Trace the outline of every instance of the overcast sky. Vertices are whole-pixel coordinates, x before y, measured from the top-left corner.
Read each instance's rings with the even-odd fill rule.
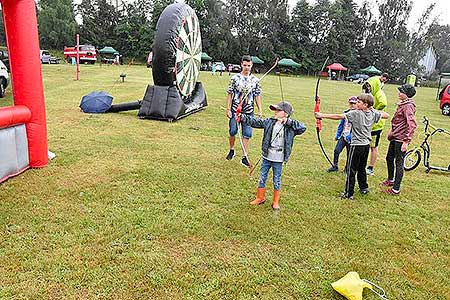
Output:
[[[450,19],[448,16],[448,12],[450,12],[450,0],[433,0],[437,3],[435,8],[434,15],[439,16],[440,24],[450,24]],[[421,0],[411,0],[413,6],[409,22],[409,27],[414,27],[416,21],[422,14],[431,1]],[[289,5],[291,9],[294,7],[298,0],[288,0]],[[357,4],[361,5],[365,0],[354,0]],[[375,8],[376,0],[368,0]],[[308,2],[312,3],[316,2],[313,0],[308,0]]]

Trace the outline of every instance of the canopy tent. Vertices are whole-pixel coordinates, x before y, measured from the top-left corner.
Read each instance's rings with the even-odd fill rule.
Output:
[[[251,57],[253,64],[264,64],[264,61],[259,58],[260,57],[255,56],[251,56]]]
[[[282,58],[278,63],[278,66],[284,67],[288,67],[299,68],[302,66],[300,64],[291,59],[286,58]]]
[[[201,60],[204,61],[210,61],[212,60],[212,56],[211,58],[207,53],[203,52],[201,54]]]
[[[326,67],[330,70],[332,70],[345,71],[349,69],[343,66],[339,63],[334,63]]]
[[[100,54],[111,54],[116,55],[114,54],[119,54],[119,52],[112,47],[106,46],[100,50],[99,51]]]
[[[374,66],[372,65],[364,69],[361,69],[361,72],[366,73],[380,74],[383,72],[379,70]]]

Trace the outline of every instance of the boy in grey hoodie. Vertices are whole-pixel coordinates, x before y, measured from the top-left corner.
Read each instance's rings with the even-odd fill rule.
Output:
[[[386,157],[388,172],[388,177],[382,184],[382,185],[390,188],[382,192],[391,195],[398,195],[400,192],[400,187],[403,176],[404,166],[404,159],[408,146],[412,139],[417,126],[415,117],[416,107],[414,100],[412,99],[416,93],[414,86],[407,84],[398,87],[398,96],[400,101],[397,104],[397,109],[391,121],[392,126],[388,134],[388,139],[390,142],[388,152]]]
[[[357,97],[356,109],[347,112],[343,114],[330,114],[315,112],[316,120],[321,118],[337,120],[345,119],[352,123],[352,136],[350,146],[349,157],[347,161],[347,178],[344,192],[340,194],[340,198],[353,200],[354,189],[355,185],[355,178],[357,179],[361,194],[367,194],[369,191],[367,180],[366,168],[371,140],[371,132],[373,124],[377,123],[382,119],[386,119],[390,116],[386,112],[373,110],[374,99],[371,94],[362,94]]]

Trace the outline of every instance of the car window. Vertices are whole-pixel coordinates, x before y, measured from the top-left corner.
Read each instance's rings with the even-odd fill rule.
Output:
[[[80,51],[95,51],[95,47],[90,45],[82,45],[84,46],[80,46]]]
[[[42,51],[42,55],[49,55],[51,54],[47,51]]]

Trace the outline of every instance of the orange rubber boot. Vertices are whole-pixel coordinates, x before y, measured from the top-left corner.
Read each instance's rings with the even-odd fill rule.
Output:
[[[280,208],[279,202],[280,196],[280,192],[282,191],[278,190],[274,190],[273,194],[273,198],[272,207],[274,210],[279,210]]]
[[[259,205],[264,203],[265,201],[265,194],[266,188],[258,188],[257,191],[256,199],[249,203],[252,205]]]

